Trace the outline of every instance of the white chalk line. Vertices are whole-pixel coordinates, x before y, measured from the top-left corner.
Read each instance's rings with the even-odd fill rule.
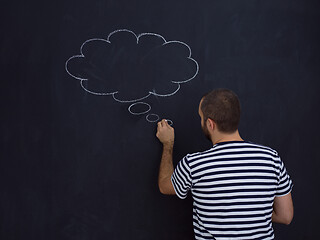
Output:
[[[148,92],[151,94],[158,97],[167,97],[172,96],[177,93],[180,89],[180,84],[179,83],[175,83],[177,84],[177,88],[173,93],[165,94],[159,94],[155,92]]]
[[[166,120],[171,127],[173,125],[173,121],[169,119],[166,119]]]
[[[174,40],[173,41],[169,41],[164,43],[163,46],[171,43],[176,43],[181,44],[187,47],[189,51],[189,55],[188,58],[190,58],[192,53],[191,50],[191,48],[185,43],[180,41]]]
[[[123,103],[130,103],[139,101],[143,100],[147,98],[151,95],[150,92],[145,96],[138,99],[126,100],[121,100],[116,98],[115,94],[118,93],[117,91],[114,95],[113,93],[113,99],[118,102]]]
[[[160,119],[159,115],[155,114],[149,114],[146,116],[146,120],[151,123],[154,123],[159,121]],[[169,119],[165,119],[168,123],[171,127],[173,125],[173,121]],[[155,118],[154,120],[150,120],[150,117],[155,117]]]
[[[75,55],[71,57],[66,61],[65,68],[68,74],[74,78],[81,81],[81,85],[84,90],[91,94],[103,96],[112,95],[115,101],[123,103],[128,103],[140,101],[152,95],[160,97],[167,97],[172,96],[178,92],[180,88],[180,84],[188,82],[195,78],[199,71],[199,66],[196,60],[190,57],[192,54],[191,49],[186,43],[179,41],[173,40],[175,41],[167,41],[164,37],[159,34],[153,33],[143,33],[136,35],[133,31],[126,29],[119,29],[112,32],[108,35],[107,39],[99,38],[94,38],[86,40],[80,47],[80,51],[81,55]],[[140,37],[145,36],[153,36],[161,38],[164,42],[161,46],[172,43],[176,43],[181,44],[188,48],[189,52],[188,59],[192,60],[196,65],[196,71],[194,75],[190,78],[186,80],[180,81],[176,81],[172,80],[171,83],[177,84],[177,88],[174,92],[167,94],[159,94],[153,91],[153,92],[149,91],[147,95],[137,99],[125,100],[118,99],[115,95],[119,91],[113,92],[95,92],[87,89],[83,84],[83,80],[89,81],[89,79],[79,77],[71,73],[68,68],[68,64],[72,59],[77,58],[85,58],[85,55],[83,53],[83,48],[86,43],[94,41],[102,41],[111,44],[110,37],[114,34],[120,32],[127,32],[132,34],[136,37],[138,45]]]
[[[106,43],[110,44],[110,41],[100,38],[92,38],[94,39],[89,39],[84,42],[81,46],[80,49],[80,53],[82,54],[78,55],[75,55],[71,57],[66,61],[65,65],[65,69],[69,75],[78,80],[89,80],[85,78],[81,78],[74,75],[69,71],[68,66],[69,61],[76,58],[85,58],[85,55],[83,53],[83,48],[86,43],[94,41],[99,41],[108,42]]]
[[[145,36],[155,36],[161,38],[164,42],[165,44],[167,42],[165,38],[162,36],[158,34],[154,33],[142,33],[138,35],[137,39],[137,43],[139,43],[139,41],[140,37]]]
[[[128,32],[132,34],[136,37],[137,40],[138,38],[138,37],[133,31],[126,29],[120,29],[116,30],[110,33],[109,34],[107,38],[107,41],[111,42],[109,40],[112,35],[119,32]]]
[[[85,86],[83,84],[84,81],[89,81],[87,80],[81,80],[80,83],[81,87],[87,92],[94,95],[102,96],[113,95],[119,92],[115,91],[117,92],[105,93],[100,93],[91,91],[85,88]]]
[[[84,56],[83,52],[82,50],[85,44],[89,42],[96,41],[100,41],[107,42],[108,44],[112,43],[110,41],[105,39],[99,38],[93,38],[91,39],[86,40],[82,45],[81,44],[80,51],[81,55]]]
[[[190,81],[195,78],[199,71],[199,66],[196,60],[192,58],[187,58],[193,61],[196,65],[196,71],[194,75],[190,78],[186,80],[182,81],[170,81],[173,83],[185,83]]]
[[[113,99],[118,102],[122,103],[126,103],[137,102],[130,105],[128,109],[131,114],[136,115],[144,114],[150,111],[152,107],[148,104],[143,102],[141,103],[148,105],[149,109],[142,113],[133,113],[130,109],[134,106],[140,101],[145,99],[152,95],[160,97],[167,97],[172,96],[177,93],[180,89],[180,84],[185,83],[190,81],[196,77],[199,71],[199,65],[197,61],[191,57],[192,55],[191,48],[186,43],[179,41],[173,40],[175,41],[167,41],[164,37],[159,34],[153,33],[143,33],[136,35],[133,31],[126,29],[118,29],[108,34],[107,39],[99,38],[95,38],[89,39],[82,43],[80,50],[81,55],[76,55],[72,56],[66,61],[65,65],[65,69],[68,74],[75,79],[80,80],[80,84],[83,89],[90,94],[102,96],[112,95]],[[194,62],[196,65],[196,71],[194,75],[188,79],[181,81],[177,81],[171,80],[172,83],[177,84],[177,88],[174,92],[167,94],[159,94],[154,91],[150,91],[146,96],[136,99],[127,100],[123,100],[117,99],[115,95],[120,92],[117,91],[113,92],[94,92],[90,90],[86,89],[83,83],[85,81],[89,81],[89,79],[79,77],[71,73],[68,68],[68,65],[71,60],[77,58],[85,58],[85,55],[83,53],[83,47],[88,43],[94,41],[102,41],[111,44],[110,37],[114,34],[120,32],[127,32],[133,34],[136,38],[136,42],[138,45],[140,37],[147,36],[153,36],[161,38],[164,42],[162,46],[172,43],[176,43],[181,44],[188,48],[189,52],[189,56],[187,58]],[[159,115],[155,114],[148,114],[145,119],[149,122],[155,122],[160,119]],[[171,120],[167,119],[170,125],[173,125],[173,122]],[[156,117],[155,120],[150,120],[150,117]]]
[[[147,113],[151,110],[151,105],[147,103],[143,102],[136,102],[138,103],[134,103],[129,106],[128,109],[129,112],[134,115],[141,115]],[[149,108],[148,109],[142,112],[134,112],[130,109],[133,107],[139,104],[140,105],[145,105]]]
[[[180,41],[174,40],[173,41],[169,41],[164,43],[162,46],[172,43],[176,43],[181,44],[188,48],[189,52],[189,56],[187,58],[192,61],[196,64],[196,71],[194,75],[190,78],[186,80],[180,81],[173,81],[173,80],[170,82],[175,83],[185,83],[190,81],[195,78],[199,71],[199,65],[197,61],[195,59],[191,58],[192,54],[191,48],[185,43]]]
[[[156,122],[160,119],[159,115],[155,114],[149,114],[146,116],[146,120],[151,123]],[[149,118],[151,117],[155,117],[155,120],[150,120]]]
[[[87,79],[78,77],[72,74],[68,69],[68,65],[69,61],[75,58],[84,58],[84,56],[82,55],[76,55],[71,57],[66,61],[65,65],[65,69],[68,74],[72,77],[78,80],[89,80]]]
[[[131,114],[136,115],[142,115],[148,113],[151,109],[151,105],[145,102],[138,102],[131,104],[128,108],[128,110]],[[146,116],[146,120],[149,122],[157,122],[160,118],[158,114],[149,114]],[[133,109],[131,108],[137,105],[145,105],[149,108],[147,110],[140,112],[134,112],[130,109]],[[166,120],[171,127],[173,125],[173,121],[169,119],[166,119]],[[151,120],[148,118],[152,117],[150,116],[155,117],[155,120]]]

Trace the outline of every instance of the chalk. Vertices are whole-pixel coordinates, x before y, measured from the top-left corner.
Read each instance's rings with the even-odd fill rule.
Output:
[[[169,119],[165,119],[166,123],[167,121],[169,125],[172,126],[173,125],[173,121]]]
[[[153,123],[151,122],[156,122],[160,119],[159,115],[155,114],[148,114],[146,117],[146,119],[147,121]]]

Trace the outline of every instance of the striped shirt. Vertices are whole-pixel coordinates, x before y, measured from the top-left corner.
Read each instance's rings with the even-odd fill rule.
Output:
[[[182,199],[186,198],[188,191],[191,190],[193,201],[193,222],[195,237],[197,240],[204,239],[214,239],[218,240],[235,239],[244,240],[265,239],[274,239],[274,234],[271,220],[273,209],[273,202],[275,197],[285,195],[291,192],[293,185],[284,165],[276,151],[268,147],[263,146],[244,141],[219,142],[208,150],[203,152],[186,155],[178,164],[171,178],[177,196]]]

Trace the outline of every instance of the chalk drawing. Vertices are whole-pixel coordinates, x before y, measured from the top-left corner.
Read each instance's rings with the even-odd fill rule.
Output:
[[[71,56],[65,63],[65,71],[73,78],[80,81],[81,88],[88,93],[99,96],[111,96],[116,102],[123,103],[131,103],[127,110],[134,115],[142,115],[148,113],[151,109],[151,105],[144,101],[152,96],[161,97],[169,97],[175,95],[181,88],[181,84],[187,83],[195,78],[199,71],[199,66],[196,60],[192,58],[191,48],[185,43],[177,40],[169,41],[159,34],[150,32],[137,34],[130,30],[126,29],[118,29],[108,34],[107,38],[95,38],[89,39],[83,42],[80,48],[80,54]],[[138,65],[129,69],[139,68],[133,79],[136,80],[144,79],[148,75],[143,75],[143,71],[149,63],[150,59],[156,64],[160,64],[158,68],[162,71],[171,70],[165,76],[172,75],[172,79],[164,79],[160,76],[150,82],[156,86],[144,86],[146,88],[150,87],[150,90],[144,88],[138,89],[139,87],[145,85],[142,82],[132,83],[132,79],[124,80],[125,83],[131,83],[127,86],[123,86],[123,79],[117,76],[127,74],[130,78],[131,74],[121,70],[126,69],[124,65],[128,63],[127,56],[130,52],[125,52],[126,49],[131,49],[125,45],[133,47],[136,45],[138,50],[142,49],[146,49],[143,58],[133,57],[140,64],[141,62],[147,65]],[[179,70],[171,69],[171,65],[166,67],[167,62],[162,62],[156,58],[167,52],[171,54],[171,50],[178,49],[176,53],[183,55],[173,59],[178,66],[182,66]],[[156,122],[161,118],[156,114],[150,114],[145,117],[148,122]],[[133,45],[130,42],[132,38],[136,40]],[[115,69],[120,69],[118,74],[114,73]],[[140,113],[137,106],[143,109]],[[173,124],[172,120],[168,120],[169,124]],[[163,90],[162,86],[169,86]],[[166,58],[171,60],[172,56]],[[181,71],[184,66],[185,70]]]
[[[173,125],[173,121],[169,119],[166,119],[166,120],[171,127]]]
[[[129,106],[128,109],[129,112],[134,115],[141,115],[147,113],[151,110],[151,106],[147,103],[143,102],[136,102],[138,103],[134,103]],[[147,106],[147,110],[139,112],[137,111],[133,111],[132,108],[140,105],[141,106],[145,105],[143,106]]]
[[[160,118],[157,114],[156,114],[149,114],[146,116],[146,120],[149,122],[156,122],[161,119]]]

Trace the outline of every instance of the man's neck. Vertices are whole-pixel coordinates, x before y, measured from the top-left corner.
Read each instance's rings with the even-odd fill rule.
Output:
[[[214,145],[221,142],[238,141],[244,141],[241,137],[237,129],[234,133],[223,133],[219,132],[213,136],[211,138]]]

